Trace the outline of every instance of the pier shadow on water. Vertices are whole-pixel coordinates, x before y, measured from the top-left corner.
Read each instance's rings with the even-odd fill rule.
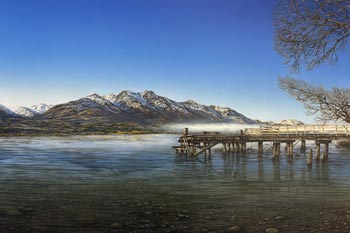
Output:
[[[328,161],[313,161],[312,167],[307,166],[305,154],[296,152],[297,156],[291,157],[282,153],[278,159],[273,159],[270,150],[265,151],[262,155],[258,155],[256,148],[248,147],[247,153],[222,153],[219,148],[214,149],[212,156],[200,155],[196,157],[177,155],[169,148],[178,135],[147,135],[141,136],[76,137],[70,138],[0,138],[0,232],[233,232],[233,225],[241,232],[263,232],[268,228],[276,228],[280,232],[350,232],[350,177],[350,157],[347,151],[338,151],[335,147],[331,147]]]

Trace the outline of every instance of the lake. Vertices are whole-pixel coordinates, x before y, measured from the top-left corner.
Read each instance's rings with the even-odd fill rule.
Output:
[[[293,159],[282,153],[279,159],[272,160],[271,145],[266,143],[264,155],[258,156],[256,145],[247,144],[248,151],[244,154],[238,153],[223,154],[219,147],[214,147],[212,157],[199,156],[195,157],[176,155],[171,146],[177,144],[178,135],[157,135],[78,136],[64,137],[0,138],[0,232],[264,232],[269,228],[274,228],[281,232],[350,232],[350,152],[331,144],[328,162],[314,160],[312,168],[307,166],[305,154],[299,153],[297,146]],[[313,142],[309,142],[308,148],[313,147]]]

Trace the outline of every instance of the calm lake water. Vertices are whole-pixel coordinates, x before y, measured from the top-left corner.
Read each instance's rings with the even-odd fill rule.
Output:
[[[312,168],[306,166],[306,156],[298,152],[298,145],[292,159],[282,153],[278,160],[271,160],[271,144],[265,144],[265,153],[261,156],[257,156],[257,150],[254,144],[247,144],[248,151],[244,154],[234,153],[223,155],[219,147],[214,148],[212,157],[201,155],[196,158],[176,155],[170,146],[177,144],[178,135],[120,135],[114,136],[41,137],[29,138],[0,138],[0,232],[234,232],[230,227],[239,226],[241,232],[264,232],[268,228],[275,228],[282,232],[350,232],[350,151],[338,149],[332,144],[328,161],[314,161]],[[314,147],[313,142],[309,142],[308,148]]]

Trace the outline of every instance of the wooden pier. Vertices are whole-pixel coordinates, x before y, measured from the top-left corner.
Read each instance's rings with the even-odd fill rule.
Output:
[[[196,156],[202,153],[210,156],[214,146],[221,144],[223,153],[234,152],[245,153],[247,149],[247,143],[257,143],[257,148],[258,154],[262,154],[264,150],[264,143],[268,142],[272,143],[272,152],[273,158],[278,157],[281,152],[281,146],[285,144],[285,151],[289,156],[293,156],[294,150],[299,143],[301,152],[306,152],[306,141],[311,140],[315,142],[316,148],[315,154],[317,159],[328,159],[329,145],[333,140],[350,139],[350,126],[340,125],[302,125],[300,126],[262,126],[259,128],[249,128],[240,131],[240,133],[228,135],[217,132],[204,132],[200,134],[189,134],[188,128],[185,128],[183,134],[179,140],[180,145],[174,147],[177,153]],[[311,159],[313,153],[311,150]]]

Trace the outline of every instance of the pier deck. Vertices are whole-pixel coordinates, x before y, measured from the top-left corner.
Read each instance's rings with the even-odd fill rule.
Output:
[[[262,126],[258,128],[248,128],[235,134],[224,134],[217,132],[204,132],[200,134],[189,134],[188,128],[185,128],[183,134],[179,139],[180,145],[174,147],[178,153],[181,153],[195,156],[201,153],[211,155],[211,148],[221,143],[223,152],[246,152],[246,144],[249,142],[258,144],[258,153],[263,153],[263,142],[272,142],[273,144],[272,150],[273,154],[273,157],[279,156],[280,152],[281,144],[286,144],[286,150],[289,155],[292,156],[296,144],[300,142],[301,150],[306,151],[306,140],[311,140],[315,141],[316,147],[316,159],[319,159],[321,155],[321,145],[325,145],[323,147],[322,159],[328,159],[328,153],[329,145],[333,140],[350,139],[350,127],[343,125],[303,125],[299,126]],[[310,155],[312,158],[312,150]]]

